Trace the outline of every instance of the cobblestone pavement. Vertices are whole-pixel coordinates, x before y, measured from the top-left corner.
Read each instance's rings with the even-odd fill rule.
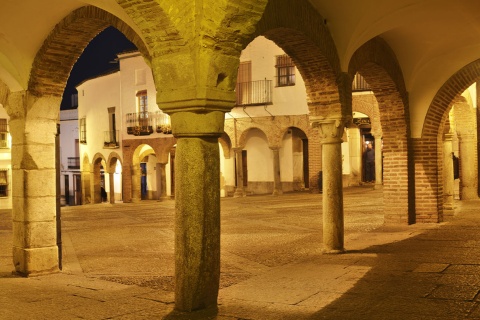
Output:
[[[138,204],[103,204],[62,208],[63,271],[57,274],[26,278],[17,277],[12,272],[12,240],[10,211],[0,209],[0,319],[260,319],[480,319],[479,297],[480,283],[480,213],[477,209],[480,201],[457,202],[457,214],[444,223],[424,225],[383,225],[382,191],[369,188],[346,188],[344,194],[345,230],[345,246],[348,253],[337,255],[321,255],[322,230],[321,195],[305,193],[285,194],[281,196],[254,196],[222,199],[221,277],[218,309],[186,314],[173,311],[174,241],[174,201],[144,201]]]

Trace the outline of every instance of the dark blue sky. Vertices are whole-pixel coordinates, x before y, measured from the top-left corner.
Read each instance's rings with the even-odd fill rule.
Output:
[[[75,87],[84,80],[89,79],[112,70],[118,69],[118,64],[109,62],[114,61],[117,54],[126,51],[136,50],[135,45],[128,40],[123,34],[113,27],[109,27],[96,36],[85,49],[72,70],[65,89],[61,105],[62,110],[71,108],[71,95],[76,92]]]

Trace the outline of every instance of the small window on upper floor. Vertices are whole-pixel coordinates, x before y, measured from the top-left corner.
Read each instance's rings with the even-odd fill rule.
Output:
[[[286,54],[282,55],[276,56],[276,71],[277,79],[276,83],[277,87],[287,86],[291,86],[295,85],[295,65],[292,59],[287,55]]]
[[[147,90],[141,90],[143,91],[138,91],[136,95],[137,99],[138,110],[140,113],[147,112],[148,112],[148,101]]]
[[[7,197],[8,195],[8,170],[6,169],[0,169],[0,197]]]
[[[86,136],[86,118],[84,117],[79,120],[80,124],[79,123],[80,135],[80,143],[84,143],[85,144],[87,143]]]

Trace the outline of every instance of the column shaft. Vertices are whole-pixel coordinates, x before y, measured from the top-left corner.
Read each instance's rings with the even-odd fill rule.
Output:
[[[325,253],[339,253],[344,252],[344,229],[343,206],[342,166],[341,140],[337,143],[324,143],[322,149],[323,184],[323,240]]]
[[[453,153],[452,138],[453,134],[449,133],[444,135],[443,150],[443,157],[444,163],[443,178],[444,176],[443,189],[444,201],[443,206],[445,215],[453,215],[454,203],[454,176],[453,159],[452,157]]]
[[[460,162],[461,172],[461,177],[460,181],[461,185],[460,191],[462,200],[467,200],[478,199],[478,191],[476,169],[476,143],[474,135],[466,134],[459,135]]]
[[[185,311],[190,311],[216,305],[219,285],[220,263],[220,185],[219,177],[220,169],[218,138],[184,138],[180,137],[177,141],[176,162],[176,205],[175,246],[176,250],[175,257],[176,290],[175,295],[176,308]]]
[[[114,177],[114,173],[109,173],[109,191],[110,197],[109,202],[112,204],[116,203],[115,202],[115,193],[114,184],[115,186]]]
[[[272,148],[273,154],[273,161],[274,181],[274,186],[273,195],[282,195],[283,193],[281,181],[280,166],[280,161],[279,148]]]
[[[234,148],[236,163],[236,175],[237,185],[234,193],[234,197],[244,197],[246,194],[244,188],[243,166],[242,149],[240,148]]]

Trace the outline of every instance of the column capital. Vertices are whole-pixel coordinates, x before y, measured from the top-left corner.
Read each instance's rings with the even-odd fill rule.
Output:
[[[342,117],[334,118],[322,118],[316,117],[311,120],[312,129],[313,127],[319,130],[322,145],[323,144],[330,144],[341,143],[343,142],[342,138],[345,125],[348,119]]]

